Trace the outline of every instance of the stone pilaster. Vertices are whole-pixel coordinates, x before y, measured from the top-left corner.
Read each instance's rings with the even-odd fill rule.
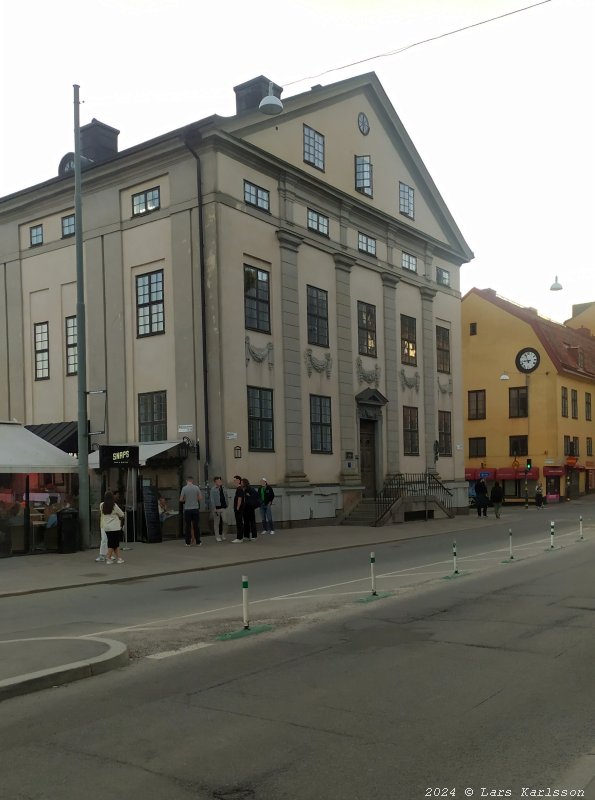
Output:
[[[388,403],[386,407],[387,457],[387,474],[394,474],[399,471],[400,435],[400,427],[398,413],[398,368],[400,363],[399,352],[400,332],[398,326],[398,319],[396,307],[396,289],[399,278],[393,274],[384,272],[381,276],[383,285],[384,335],[385,357],[385,387]]]
[[[359,453],[359,442],[356,442],[356,413],[353,383],[353,374],[354,364],[352,342],[352,327],[350,273],[356,259],[341,253],[334,253],[336,272],[336,293],[338,377],[339,399],[341,478],[342,483],[351,484],[360,484],[359,468],[355,466],[358,462],[354,460],[350,469],[346,465],[346,452]]]
[[[436,295],[436,290],[423,287],[420,291],[422,302],[422,341],[423,363],[423,395],[425,442],[424,446],[425,454],[426,469],[431,472],[436,472],[433,448],[434,443],[438,438],[436,404],[436,368],[435,345],[435,323],[433,311],[433,301]]]

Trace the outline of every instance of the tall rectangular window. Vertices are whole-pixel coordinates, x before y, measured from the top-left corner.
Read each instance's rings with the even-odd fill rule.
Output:
[[[373,166],[369,155],[363,156],[355,156],[355,187],[356,191],[371,197],[373,196]]]
[[[587,437],[586,442],[586,455],[589,456],[593,456],[593,441],[592,437]]]
[[[35,380],[44,380],[49,379],[49,323],[47,322],[37,323],[34,326],[34,341],[35,363]]]
[[[486,456],[486,437],[474,437],[469,439],[469,458],[482,458]]]
[[[567,387],[562,386],[561,389],[561,413],[562,417],[568,417],[568,391]]]
[[[439,452],[440,456],[452,456],[452,441],[451,418],[451,412],[445,411],[438,411],[438,432]]]
[[[137,276],[136,281],[137,325],[137,338],[156,334],[164,333],[164,270],[157,271]]]
[[[77,328],[77,320],[76,316],[70,316],[65,318],[66,363],[66,375],[76,375],[78,370]]]
[[[304,162],[312,165],[324,171],[325,163],[325,137],[321,134],[308,126],[303,124],[303,140]]]
[[[364,302],[358,301],[357,307],[358,309],[358,351],[360,355],[366,355],[376,357],[377,353],[376,346],[376,306]]]
[[[307,226],[309,230],[314,231],[322,235],[327,236],[329,235],[329,217],[322,214],[311,209],[307,209]]]
[[[61,222],[62,234],[62,238],[70,237],[75,235],[75,214],[62,217]]]
[[[148,393],[139,393],[138,398],[139,432],[139,441],[143,442],[156,441],[165,441],[167,438],[167,409],[166,390]]]
[[[416,329],[416,319],[407,315],[401,314],[401,362],[408,365],[417,366]]]
[[[328,347],[329,343],[328,322],[328,293],[324,290],[308,285],[307,288],[307,313],[308,343],[324,347]]]
[[[528,437],[525,435],[521,436],[509,436],[509,456],[524,456],[528,455]]]
[[[310,418],[311,440],[311,451],[314,453],[321,453],[328,454],[332,453],[332,429],[331,406],[331,398],[323,396],[310,395]]]
[[[468,392],[468,420],[485,419],[486,417],[486,390],[473,390]]]
[[[571,414],[573,419],[578,419],[578,391],[575,389],[571,389]]]
[[[565,456],[574,455],[571,451],[571,441],[570,436],[564,436],[563,439],[563,446],[564,454]]]
[[[571,445],[572,449],[572,453],[571,454],[577,458],[580,454],[579,441],[579,437],[573,437]]]
[[[248,386],[247,390],[248,402],[248,437],[249,449],[253,451],[274,451],[273,403],[273,390]]]
[[[371,255],[376,256],[376,239],[358,231],[358,250]]]
[[[414,218],[414,189],[403,182],[399,182],[399,209],[400,213],[412,219]]]
[[[270,210],[270,195],[269,191],[248,181],[244,180],[244,200],[246,204],[268,211]]]
[[[449,271],[439,267],[436,267],[436,277],[437,283],[443,286],[448,287],[450,286],[450,273]]]
[[[591,393],[587,392],[585,394],[585,418],[588,422],[592,420],[592,404]]]
[[[43,244],[43,224],[32,226],[30,228],[30,246],[33,247],[38,246]]]
[[[404,455],[419,455],[419,438],[418,415],[418,407],[413,407],[403,406],[403,433]]]
[[[406,252],[402,252],[402,268],[413,272],[417,272],[417,258],[413,255]]]
[[[437,372],[450,373],[450,330],[441,326],[436,326],[436,340],[437,362]]]
[[[245,323],[247,329],[270,333],[270,305],[269,272],[248,265],[244,265],[244,289]]]
[[[524,418],[528,417],[528,387],[513,387],[509,388],[509,418]]]
[[[155,187],[132,195],[132,216],[140,216],[160,209],[160,187]]]

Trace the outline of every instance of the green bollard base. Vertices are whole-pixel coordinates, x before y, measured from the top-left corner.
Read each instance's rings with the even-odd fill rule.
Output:
[[[469,573],[463,572],[457,572],[455,573],[450,574],[452,575],[443,576],[444,581],[445,580],[450,580],[465,576]]]
[[[263,625],[237,631],[234,631],[217,636],[216,639],[220,641],[225,641],[240,638],[273,630],[273,626],[267,625]]]
[[[356,599],[355,602],[362,603],[367,603],[371,602],[388,597],[392,596],[392,593],[388,592],[383,593],[378,593],[374,595],[372,594],[366,596],[361,598]]]
[[[510,557],[500,562],[503,564],[509,564],[514,563],[514,557]]]

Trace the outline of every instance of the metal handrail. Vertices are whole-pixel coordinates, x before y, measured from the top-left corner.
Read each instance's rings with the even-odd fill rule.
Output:
[[[401,473],[388,478],[376,498],[376,525],[398,499],[405,497],[414,498],[422,498],[426,501],[435,500],[447,511],[448,515],[452,517],[452,503],[453,493],[434,475],[430,473]]]

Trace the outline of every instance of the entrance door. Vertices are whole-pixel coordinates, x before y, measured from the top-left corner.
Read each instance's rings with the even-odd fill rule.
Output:
[[[376,423],[371,420],[362,420],[360,422],[360,461],[361,479],[364,486],[364,497],[376,497],[376,458],[375,445]]]

